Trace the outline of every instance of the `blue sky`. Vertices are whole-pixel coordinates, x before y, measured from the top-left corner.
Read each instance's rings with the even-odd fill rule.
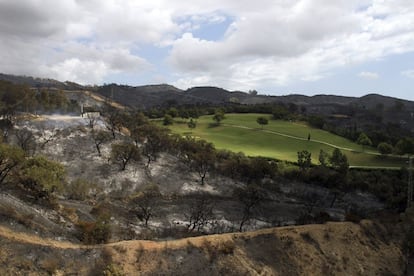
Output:
[[[188,2],[173,0],[136,1],[132,0],[86,0],[82,1],[68,0],[55,1],[51,0],[0,0],[0,72],[73,81],[85,84],[97,84],[110,83],[137,85],[168,83],[183,89],[201,85],[211,85],[233,90],[247,91],[253,89],[262,94],[276,95],[297,94],[332,94],[348,96],[360,96],[370,93],[375,93],[413,100],[414,66],[414,0],[271,0],[215,0],[207,1],[195,0]]]

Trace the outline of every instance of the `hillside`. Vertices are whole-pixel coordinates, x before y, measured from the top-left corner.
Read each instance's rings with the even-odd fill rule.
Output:
[[[79,90],[87,88],[87,87],[81,85],[70,81],[62,82],[51,79],[40,78],[36,78],[29,76],[21,76],[9,75],[0,73],[0,80],[1,80],[9,81],[16,84],[25,84],[31,86],[29,87],[44,88],[54,88],[64,90]]]
[[[113,216],[113,241],[131,238],[144,237],[162,238],[193,233],[187,228],[192,208],[203,202],[205,208],[210,210],[207,219],[208,224],[198,228],[200,233],[218,233],[229,232],[239,229],[240,221],[242,217],[243,203],[234,196],[233,191],[246,185],[242,181],[212,172],[207,173],[204,184],[200,186],[200,177],[196,171],[173,154],[166,152],[161,155],[147,167],[144,160],[129,164],[125,170],[120,170],[117,164],[110,162],[112,145],[129,138],[123,134],[118,132],[114,141],[107,141],[101,145],[101,157],[97,153],[93,138],[93,132],[87,125],[89,119],[78,116],[44,115],[19,124],[18,129],[31,130],[39,145],[37,153],[59,162],[64,165],[66,172],[64,195],[58,202],[60,206],[57,213],[35,202],[22,207],[25,197],[18,199],[20,192],[13,186],[3,190],[0,205],[0,214],[5,221],[23,220],[26,224],[31,225],[28,230],[36,230],[47,235],[58,235],[69,238],[78,238],[73,231],[62,230],[62,226],[74,228],[78,221],[91,221],[97,218],[96,210],[102,209]],[[352,192],[337,199],[334,207],[331,201],[336,195],[326,188],[283,179],[276,181],[268,179],[263,190],[266,198],[258,209],[252,209],[251,218],[245,224],[243,229],[255,229],[280,225],[289,225],[300,219],[303,214],[313,213],[318,217],[320,212],[325,212],[328,217],[335,220],[343,220],[349,206],[358,209],[364,208],[367,213],[383,209],[383,203],[366,193]],[[157,200],[157,208],[154,207],[153,216],[147,226],[137,217],[138,212],[130,197],[143,191],[149,186],[156,187],[160,194]],[[105,130],[105,123],[100,119],[95,122],[95,131]],[[37,211],[47,215],[47,220],[39,216]],[[308,197],[318,199],[309,205]],[[79,187],[75,186],[80,181],[85,184]],[[44,229],[41,225],[49,225],[48,229]]]
[[[335,105],[361,107],[365,109],[376,109],[378,104],[382,104],[382,108],[388,109],[393,107],[398,100],[403,103],[405,110],[414,110],[414,102],[375,94],[369,94],[360,98],[330,95],[329,94],[309,96],[294,94],[279,96],[272,96],[257,94],[252,94],[239,91],[230,91],[216,87],[195,87],[184,90],[179,89],[171,85],[165,84],[155,85],[133,86],[112,84],[108,85],[91,87],[92,86],[84,86],[69,81],[61,82],[51,79],[34,78],[29,76],[19,76],[3,74],[0,73],[0,80],[5,80],[20,84],[26,84],[32,87],[43,88],[53,88],[65,90],[93,90],[107,97],[113,96],[115,100],[125,105],[141,108],[148,108],[154,106],[161,106],[173,102],[178,105],[183,104],[198,104],[202,103],[221,104],[230,102],[234,102],[244,104],[254,104],[274,102],[289,103],[308,106],[319,105]]]
[[[17,128],[30,128],[39,142],[53,134],[53,138],[38,152],[64,164],[67,171],[67,188],[53,209],[23,196],[12,187],[1,193],[0,204],[1,225],[0,230],[0,264],[0,274],[10,274],[41,275],[58,271],[62,275],[74,273],[98,275],[108,267],[134,276],[138,270],[143,275],[177,274],[184,275],[244,275],[358,274],[370,275],[392,273],[401,276],[404,262],[398,239],[394,240],[394,234],[382,225],[366,221],[359,225],[348,222],[274,228],[270,227],[295,223],[305,214],[312,216],[328,217],[333,220],[343,220],[349,208],[366,212],[378,212],[384,208],[384,204],[371,195],[360,191],[350,192],[339,197],[333,206],[334,192],[326,188],[277,177],[277,183],[270,179],[262,185],[267,197],[242,229],[252,232],[208,235],[183,239],[178,238],[194,235],[221,233],[237,231],[243,206],[233,195],[233,190],[246,184],[223,176],[210,173],[202,186],[196,173],[171,154],[164,153],[146,169],[143,163],[132,164],[124,172],[109,162],[111,144],[128,138],[122,133],[117,133],[115,141],[105,143],[102,147],[102,157],[98,156],[91,137],[92,131],[87,127],[88,119],[76,116],[45,115],[20,123]],[[107,245],[85,245],[80,243],[78,224],[98,220],[100,211],[110,215],[110,226],[112,234]],[[149,183],[158,187],[160,193],[154,215],[147,226],[138,218],[135,207],[130,203],[131,195],[142,192]],[[198,203],[207,198],[205,207],[212,206],[209,223],[198,231],[189,231],[188,222],[190,212]],[[73,185],[80,179],[86,179],[91,185],[89,195],[83,195],[83,199],[71,197],[86,187]],[[95,125],[95,132],[105,127],[100,118]],[[151,239],[156,241],[144,241],[135,239]]]
[[[342,129],[356,127],[362,130],[371,132],[386,131],[395,132],[395,127],[401,128],[406,136],[414,130],[414,102],[375,94],[370,94],[359,98],[330,95],[321,95],[307,96],[295,94],[280,96],[272,96],[234,91],[234,92],[215,87],[195,87],[183,90],[167,84],[155,85],[132,86],[112,84],[100,86],[84,86],[71,82],[60,82],[55,80],[0,74],[0,79],[7,80],[15,83],[26,84],[34,88],[56,89],[69,91],[78,90],[85,90],[92,91],[133,109],[148,110],[154,108],[164,108],[184,106],[215,105],[231,105],[235,106],[242,105],[267,104],[272,103],[287,105],[293,105],[295,109],[302,110],[304,115],[316,115],[325,117],[328,123]]]
[[[379,159],[375,148],[367,147],[360,153],[360,145],[320,128],[311,128],[302,118],[314,115],[341,120],[350,118],[370,125],[371,104],[378,96],[366,96],[364,106],[355,105],[351,99],[332,96],[320,96],[319,103],[305,104],[307,96],[291,95],[306,108],[289,102],[255,106],[259,112],[228,113],[222,123],[212,123],[212,114],[217,106],[229,109],[242,106],[237,101],[269,99],[273,97],[226,91],[216,87],[196,87],[185,92],[168,85],[154,85],[138,87],[108,85],[90,90],[49,87],[41,87],[49,80],[40,80],[35,88],[5,82],[1,92],[4,116],[2,130],[3,140],[0,144],[0,260],[0,275],[17,274],[31,275],[54,274],[109,275],[121,272],[134,276],[137,270],[146,275],[185,274],[217,275],[390,274],[400,274],[404,266],[400,243],[398,213],[405,210],[407,170],[351,168],[343,151],[358,155],[360,163],[387,162],[385,157]],[[152,109],[163,117],[166,112],[183,111],[182,104],[193,110],[200,109],[196,128],[189,128],[187,116],[175,117],[173,127],[183,127],[176,136],[133,108],[133,102],[152,105]],[[268,115],[278,108],[297,110],[282,120],[274,120],[261,128],[256,121],[258,116]],[[325,162],[299,162],[299,150],[309,149],[315,161],[322,145],[325,151]],[[382,105],[382,114],[401,113],[410,105],[389,100],[390,107]],[[383,218],[388,214],[394,228],[369,221],[359,222],[363,219]],[[279,160],[267,158],[275,146],[282,154]],[[220,138],[212,144],[200,139],[212,134]],[[252,147],[251,141],[259,142],[259,148]],[[245,140],[237,142],[234,133]]]
[[[217,148],[230,150],[234,152],[243,152],[247,155],[252,156],[264,156],[293,162],[297,162],[297,152],[304,150],[309,151],[312,155],[312,162],[318,165],[318,156],[321,150],[331,153],[334,148],[339,148],[347,155],[350,165],[354,167],[358,166],[373,167],[391,167],[398,169],[405,165],[406,159],[399,156],[381,156],[376,149],[371,147],[363,148],[359,145],[349,140],[321,129],[313,128],[303,122],[293,122],[278,120],[271,120],[271,115],[267,114],[233,114],[229,113],[225,118],[220,125],[212,127],[212,116],[202,116],[197,119],[197,127],[193,129],[188,128],[187,123],[183,123],[182,119],[176,119],[173,125],[168,126],[172,131],[181,135],[191,135],[212,142]],[[269,119],[269,123],[262,128],[257,124],[256,119],[260,116],[264,116]],[[310,134],[309,142],[307,138]]]
[[[5,226],[0,227],[0,274],[46,275],[50,273],[64,275],[75,273],[84,275],[104,270],[132,275],[175,275],[303,275],[402,275],[404,271],[404,258],[398,241],[385,226],[369,221],[364,221],[359,224],[349,223],[329,223],[322,225],[314,225],[274,228],[252,232],[217,235],[165,241],[124,241],[104,245],[88,246],[37,237],[29,234],[12,232]]]

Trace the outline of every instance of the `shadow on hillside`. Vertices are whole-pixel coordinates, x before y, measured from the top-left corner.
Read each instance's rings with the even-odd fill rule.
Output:
[[[279,271],[281,275],[297,275],[297,271],[294,269],[298,267],[297,262],[292,258],[290,256],[289,252],[295,252],[295,245],[292,239],[287,236],[277,237],[273,234],[265,234],[254,237],[250,240],[244,241],[242,246],[246,249],[243,251],[247,253],[248,258],[252,260],[256,260],[258,263],[262,263],[270,267],[275,271]]]
[[[213,128],[218,127],[222,124],[215,122],[210,123],[208,124],[208,128]]]

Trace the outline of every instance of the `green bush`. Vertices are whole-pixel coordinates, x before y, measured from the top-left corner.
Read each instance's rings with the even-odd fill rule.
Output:
[[[79,233],[80,240],[86,244],[97,244],[104,243],[108,242],[111,237],[111,228],[109,218],[109,216],[101,216],[94,222],[79,221],[78,225]]]
[[[85,179],[79,178],[70,183],[70,184],[66,186],[66,193],[68,197],[68,198],[76,200],[83,200],[87,198],[91,189],[94,185]]]
[[[167,114],[164,116],[163,123],[163,125],[172,125],[173,123],[173,117],[171,115]]]
[[[23,188],[27,191],[37,200],[43,199],[47,202],[53,202],[54,197],[54,193],[62,191],[63,187],[63,183],[65,182],[66,172],[63,166],[59,163],[49,160],[41,156],[37,156],[26,160],[23,164],[21,169],[19,173],[20,183],[23,184]]]
[[[103,274],[105,276],[121,276],[125,275],[122,270],[118,265],[111,263],[104,269]]]

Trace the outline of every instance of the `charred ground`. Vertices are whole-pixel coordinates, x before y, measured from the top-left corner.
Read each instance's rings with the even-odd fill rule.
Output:
[[[398,213],[405,208],[407,170],[389,171],[351,170],[347,167],[315,166],[304,169],[295,164],[263,158],[252,158],[239,154],[216,150],[210,143],[171,135],[152,124],[141,114],[90,91],[77,90],[77,86],[61,92],[57,89],[42,90],[41,83],[38,87],[10,86],[24,97],[5,97],[7,90],[2,91],[2,99],[10,109],[2,109],[3,117],[11,122],[3,126],[2,160],[9,161],[19,154],[19,159],[1,184],[0,213],[2,220],[1,261],[6,264],[3,273],[71,273],[71,267],[78,267],[81,274],[120,271],[129,275],[138,271],[149,274],[177,272],[190,275],[195,271],[202,274],[301,274],[309,272],[317,274],[402,273],[404,266],[402,243],[405,239],[386,224],[398,225]],[[377,96],[366,97],[361,107],[352,99],[318,95],[318,104],[312,105],[313,98],[292,95],[287,103],[283,97],[276,105],[294,111],[288,114],[308,113],[322,116],[325,121],[350,119],[370,124],[356,115],[363,110],[402,111],[411,108],[411,103],[392,99],[378,106]],[[149,86],[144,89],[154,100],[159,90],[170,89],[170,95],[190,94],[184,98],[190,102],[201,98],[211,102],[203,93],[214,90],[219,101],[229,101],[222,108],[245,108],[240,99],[254,99],[259,102],[264,96],[235,92],[226,100],[227,91],[214,88],[197,88],[184,92],[169,86]],[[186,237],[244,231],[286,225],[318,223],[349,220],[356,223],[330,223],[321,225],[264,230],[258,232],[199,237],[176,241],[170,240]],[[79,114],[80,105],[94,106],[99,112]],[[389,217],[389,222],[359,222],[363,218]],[[160,98],[171,100],[162,110],[166,114],[177,99],[165,97],[159,92]],[[123,241],[152,238],[163,242]],[[116,93],[117,86],[108,86],[106,93]],[[38,103],[35,107],[23,104],[22,99]],[[134,88],[124,87],[125,95],[133,93]],[[401,136],[408,130],[400,121]],[[89,244],[116,242],[110,246]],[[205,106],[206,112],[219,103]],[[299,103],[310,99],[303,109]],[[350,112],[348,106],[354,106],[355,113]],[[65,115],[50,115],[57,112]]]

